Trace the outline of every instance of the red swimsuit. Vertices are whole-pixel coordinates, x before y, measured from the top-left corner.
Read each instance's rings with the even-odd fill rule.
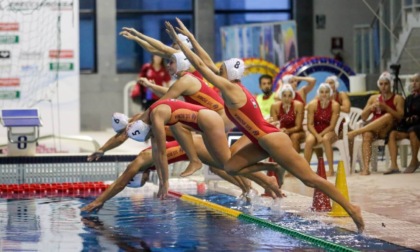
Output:
[[[292,128],[296,126],[295,122],[296,116],[294,109],[294,103],[292,100],[289,111],[286,114],[282,106],[282,104],[280,104],[280,108],[278,116],[278,120],[280,121],[280,126],[281,128],[285,128],[287,129]]]
[[[258,139],[270,133],[279,132],[279,131],[276,127],[265,121],[258,105],[252,94],[240,83],[238,83],[246,95],[247,101],[245,105],[238,109],[230,108],[225,105],[225,110],[228,117],[240,130],[243,133],[254,143],[258,145]]]
[[[330,124],[332,115],[332,101],[330,101],[325,109],[322,108],[319,99],[318,101],[317,110],[315,111],[314,116],[314,127],[318,134],[319,133],[320,133],[326,128],[331,125]]]

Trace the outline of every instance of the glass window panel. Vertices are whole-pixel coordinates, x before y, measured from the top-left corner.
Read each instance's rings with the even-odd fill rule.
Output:
[[[290,0],[235,0],[215,0],[215,9],[218,10],[253,10],[251,9],[258,10],[262,10],[285,9],[290,9]]]
[[[220,32],[220,27],[225,26],[246,24],[264,22],[276,22],[290,20],[291,14],[287,13],[277,12],[259,13],[245,12],[242,14],[215,14],[215,57],[216,61],[222,61],[222,54]]]
[[[162,15],[150,14],[140,15],[142,16],[131,14],[118,14],[117,21],[117,34],[121,31],[123,27],[132,27],[148,36],[158,39],[167,45],[171,45],[173,43],[165,31],[164,22],[168,21],[175,25],[176,23],[175,17],[180,18],[188,28],[192,30],[192,15],[174,15],[170,14]],[[150,61],[151,55],[135,42],[128,40],[121,36],[117,36],[117,72],[121,73],[126,72],[138,72],[142,65]]]
[[[160,1],[154,0],[117,0],[117,10],[139,10],[143,11],[148,10],[146,11],[157,10],[161,11],[168,10],[180,10],[185,11],[192,10],[192,0],[158,0]]]
[[[79,22],[80,29],[79,34],[80,34],[79,38],[79,42],[80,48],[79,47],[80,59],[80,70],[89,71],[96,71],[96,53],[95,25],[94,16],[92,15],[80,14],[80,24]]]
[[[82,72],[96,72],[96,9],[96,0],[84,0],[80,1],[79,10],[80,8],[79,17],[79,48],[80,70]]]
[[[94,10],[95,8],[95,0],[83,0],[79,2],[79,9],[84,10]]]

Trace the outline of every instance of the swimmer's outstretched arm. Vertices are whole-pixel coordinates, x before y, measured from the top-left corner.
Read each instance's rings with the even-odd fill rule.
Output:
[[[149,89],[156,95],[159,97],[161,97],[167,93],[169,88],[163,86],[157,85],[153,82],[144,77],[140,77],[139,79],[138,77],[138,83],[143,86]]]
[[[165,57],[165,54],[158,50],[154,47],[144,40],[138,37],[129,31],[123,31],[119,34],[126,38],[133,41],[137,42],[142,48],[151,53],[158,56]]]
[[[230,101],[234,101],[238,100],[238,95],[236,91],[238,91],[239,87],[228,80],[214,73],[211,69],[207,67],[198,55],[197,55],[182,42],[181,42],[176,33],[173,27],[169,22],[165,22],[167,32],[175,43],[177,43],[188,59],[191,63],[203,76],[206,79],[215,86],[220,89],[224,96],[224,98]]]
[[[127,136],[124,131],[121,132],[116,134],[109,139],[108,140],[107,142],[96,151],[89,156],[88,155],[87,161],[96,161],[100,159],[104,154],[107,151],[115,148],[119,146],[126,141],[128,137]]]
[[[126,134],[125,130],[120,131],[122,132],[117,133],[109,139],[108,138],[107,142],[96,151],[89,156],[88,155],[87,161],[96,161],[100,159],[104,154],[105,152],[113,149],[116,148],[125,142],[128,138],[127,134]],[[133,116],[133,117],[129,119],[129,123],[135,121],[139,120],[143,115],[144,117],[143,113],[138,113]]]
[[[164,58],[170,58],[173,54],[177,52],[177,50],[171,47],[164,44],[160,41],[151,37],[147,36],[144,34],[139,32],[133,28],[122,27],[124,31],[128,31],[130,32],[142,40],[146,41],[146,42],[160,52],[159,56],[161,56]]]
[[[112,198],[124,189],[127,185],[135,176],[139,170],[144,170],[151,166],[150,165],[151,160],[145,160],[151,155],[139,155],[115,181],[99,196],[93,201],[89,204],[80,209],[82,210],[80,211],[91,212],[100,210],[105,202]]]
[[[201,46],[195,38],[194,36],[183,23],[179,18],[176,18],[176,19],[178,23],[179,27],[176,27],[177,31],[186,36],[187,36],[194,48],[195,52],[203,61],[214,73],[218,74],[219,70],[211,58],[208,54]]]

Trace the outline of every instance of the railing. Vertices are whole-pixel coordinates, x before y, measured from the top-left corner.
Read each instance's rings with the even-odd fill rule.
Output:
[[[386,68],[392,52],[395,52],[395,45],[398,39],[398,35],[407,24],[406,14],[409,12],[419,11],[420,4],[420,0],[401,0],[397,1],[381,1],[378,5],[377,9],[373,10],[365,0],[366,7],[370,9],[375,16],[371,24],[359,25],[354,26],[354,64],[353,69],[359,73],[377,73]]]
[[[123,102],[124,114],[129,116],[130,114],[131,116],[130,106],[132,103],[130,99],[129,100],[132,88],[136,85],[136,81],[130,81],[124,86],[123,95]]]

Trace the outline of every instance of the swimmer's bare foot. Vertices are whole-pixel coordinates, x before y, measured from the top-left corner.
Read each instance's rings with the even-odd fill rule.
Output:
[[[278,180],[277,181],[280,189],[282,187],[284,180],[285,173],[286,171],[283,167],[279,166],[279,168],[276,172],[277,178]]]
[[[190,161],[188,166],[187,167],[180,175],[182,177],[190,176],[191,175],[197,171],[201,169],[202,165],[202,162],[200,161]]]
[[[349,214],[353,220],[357,227],[359,233],[363,233],[365,226],[360,207],[356,205],[352,205],[351,209],[352,208],[350,213]]]
[[[277,182],[277,179],[274,177],[268,177],[268,180],[269,184],[267,185],[270,192],[271,191],[274,193],[271,193],[272,198],[274,199],[278,197],[280,197],[280,198],[285,196],[285,194],[283,194]]]
[[[328,170],[328,173],[327,171],[326,176],[331,177],[332,175],[333,177],[335,173],[333,172],[335,171]]]
[[[370,171],[368,170],[362,170],[360,173],[360,175],[366,176],[364,175],[370,175]]]

